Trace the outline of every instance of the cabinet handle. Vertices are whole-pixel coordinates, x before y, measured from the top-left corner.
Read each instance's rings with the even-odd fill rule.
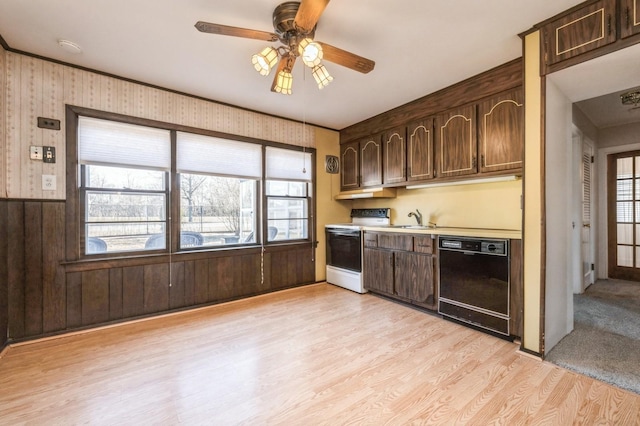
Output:
[[[628,6],[627,5],[625,13],[626,27],[629,28],[630,26],[630,11]]]
[[[477,161],[476,157],[473,157],[472,162],[472,167],[475,168],[477,167]]]

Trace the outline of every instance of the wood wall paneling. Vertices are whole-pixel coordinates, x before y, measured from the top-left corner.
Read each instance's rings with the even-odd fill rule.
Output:
[[[144,312],[144,267],[140,266],[133,267],[127,267],[123,268],[123,280],[122,284],[123,288],[123,317],[127,318],[142,315]]]
[[[194,304],[201,304],[206,303],[210,300],[209,297],[209,293],[208,282],[209,274],[208,270],[209,262],[208,260],[196,260],[194,263]]]
[[[270,247],[274,254],[265,253],[265,268],[262,272],[262,253],[256,249],[245,255],[241,251],[184,253],[177,255],[185,259],[169,263],[170,258],[152,257],[77,263],[65,261],[65,237],[66,203],[59,201],[1,201],[0,206],[0,233],[1,277],[0,293],[6,290],[6,320],[0,315],[0,334],[4,326],[8,331],[10,339],[32,338],[44,335],[188,307],[238,298],[293,286],[315,282],[315,264],[312,258],[312,251],[308,245]]]
[[[8,339],[8,303],[9,297],[7,252],[8,232],[8,204],[5,200],[0,200],[0,352],[5,345]],[[1,48],[0,46],[0,55],[2,55]]]
[[[195,305],[195,261],[184,261],[184,298],[185,306]]]
[[[110,293],[109,284],[109,269],[98,270],[82,272],[81,297],[82,325],[92,325],[107,322],[110,316],[109,309],[109,297]]]
[[[8,281],[9,305],[8,309],[9,327],[9,338],[19,338],[25,336],[25,266],[24,203],[19,201],[9,201],[7,214],[8,218],[7,255],[7,264],[11,266],[7,271]]]
[[[24,208],[24,258],[25,288],[24,292],[25,298],[25,335],[36,335],[42,333],[43,326],[42,321],[43,299],[43,281],[42,266],[43,262],[42,207],[42,203],[38,202],[26,202]]]
[[[49,332],[63,330],[66,326],[66,317],[65,274],[60,262],[64,260],[64,249],[65,207],[63,203],[55,202],[44,202],[42,206],[42,239],[43,243],[42,266],[43,274],[42,279],[43,295],[42,299],[43,319],[43,332]]]
[[[169,264],[155,264],[144,266],[144,314],[169,310],[169,283],[170,279],[169,268]]]
[[[109,272],[109,320],[117,320],[123,318],[123,268],[112,268]]]
[[[66,308],[67,328],[71,329],[79,327],[82,325],[82,272],[72,272],[66,274]]]
[[[171,277],[169,289],[169,309],[174,309],[186,306],[185,299],[185,262],[175,262],[171,264]]]

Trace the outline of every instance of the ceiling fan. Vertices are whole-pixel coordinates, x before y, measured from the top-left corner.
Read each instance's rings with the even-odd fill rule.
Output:
[[[266,47],[252,57],[252,62],[257,71],[262,75],[267,76],[277,63],[277,70],[271,87],[271,91],[285,94],[291,94],[292,81],[292,70],[297,58],[301,57],[304,63],[312,69],[312,74],[320,89],[329,84],[333,79],[322,62],[323,59],[346,67],[362,73],[367,73],[374,69],[375,62],[371,60],[346,51],[322,42],[314,41],[316,24],[330,0],[302,0],[301,2],[291,1],[282,3],[276,7],[273,13],[273,18],[274,33],[199,21],[194,26],[201,32],[254,39],[272,42],[280,41],[282,45],[275,48],[271,46]]]

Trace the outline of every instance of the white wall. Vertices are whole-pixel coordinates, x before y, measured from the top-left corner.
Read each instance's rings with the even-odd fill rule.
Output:
[[[546,99],[546,142],[545,147],[546,179],[545,183],[546,191],[546,263],[545,286],[545,353],[549,352],[561,339],[573,329],[572,270],[571,265],[572,239],[574,230],[571,225],[573,183],[572,156],[572,103],[551,80],[547,78]]]

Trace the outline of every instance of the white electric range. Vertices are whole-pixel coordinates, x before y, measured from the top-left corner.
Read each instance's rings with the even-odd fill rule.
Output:
[[[329,224],[325,226],[326,240],[326,282],[360,293],[368,292],[364,287],[362,278],[363,256],[363,226],[383,226],[390,225],[390,208],[375,208],[373,209],[351,209],[351,223],[339,224]]]

